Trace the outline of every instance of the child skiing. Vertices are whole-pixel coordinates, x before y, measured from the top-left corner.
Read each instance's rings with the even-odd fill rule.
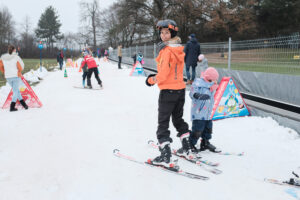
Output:
[[[185,101],[185,84],[183,79],[184,59],[185,55],[183,51],[184,47],[180,45],[181,39],[175,35],[177,35],[178,28],[176,23],[172,20],[166,19],[168,20],[162,20],[157,23],[157,27],[162,41],[159,46],[159,54],[156,59],[158,74],[150,74],[145,81],[148,86],[152,86],[156,83],[160,89],[158,112],[158,122],[157,137],[159,144],[159,148],[161,155],[156,157],[152,161],[153,164],[168,167],[177,165],[172,161],[170,144],[173,140],[170,136],[169,125],[170,118],[172,115],[172,122],[178,132],[177,136],[181,139],[182,147],[177,153],[190,159],[192,158],[191,146],[189,140],[190,133],[188,125],[183,119],[183,108]]]
[[[83,66],[82,63],[83,61],[84,63],[84,59],[81,63],[82,69],[83,74],[82,75],[83,80],[82,81],[83,88],[86,88],[85,84],[85,80],[87,76],[88,72],[88,69],[87,64],[86,62]]]
[[[201,75],[201,78],[196,78],[191,87],[190,93],[189,94],[192,100],[191,116],[192,122],[192,132],[190,136],[190,142],[192,146],[194,152],[203,151],[207,149],[213,152],[221,152],[214,145],[210,144],[209,139],[210,141],[212,133],[212,129],[213,123],[212,125],[211,115],[214,103],[214,94],[218,86],[217,83],[219,75],[216,69],[212,67],[208,67]],[[195,146],[197,142],[200,137],[202,137],[201,146],[199,151]]]
[[[87,65],[88,70],[87,75],[87,87],[90,89],[92,89],[91,81],[91,77],[94,72],[94,74],[96,79],[101,88],[102,88],[102,82],[99,77],[98,67],[94,58],[89,54],[88,55],[85,51],[84,56],[84,58],[81,64],[81,67],[83,67],[86,63]]]

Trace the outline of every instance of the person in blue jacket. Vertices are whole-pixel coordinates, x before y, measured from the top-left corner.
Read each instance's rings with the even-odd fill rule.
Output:
[[[216,69],[212,67],[208,67],[201,75],[201,78],[196,78],[191,87],[189,95],[192,100],[191,116],[192,122],[192,132],[190,135],[190,142],[194,152],[198,152],[202,151],[207,150],[214,152],[221,152],[216,147],[209,142],[212,137],[212,130],[213,124],[211,118],[211,114],[213,109],[214,103],[214,94],[218,86],[217,83],[219,75]],[[202,138],[200,146],[200,150],[195,147],[200,137]]]

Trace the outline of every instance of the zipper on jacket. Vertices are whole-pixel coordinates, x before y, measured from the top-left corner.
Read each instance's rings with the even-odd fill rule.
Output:
[[[175,80],[177,80],[177,64],[176,62],[175,69]]]

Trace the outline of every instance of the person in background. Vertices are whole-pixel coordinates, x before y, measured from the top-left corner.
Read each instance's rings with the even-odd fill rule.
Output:
[[[60,69],[61,70],[62,70],[64,59],[64,57],[63,50],[62,50],[58,52],[57,57],[57,62],[59,63]]]
[[[85,51],[84,56],[84,58],[81,64],[81,68],[82,66],[83,68],[86,63],[88,68],[87,79],[87,87],[90,89],[92,89],[91,81],[91,77],[94,72],[94,74],[96,79],[101,89],[102,87],[102,82],[99,77],[99,72],[97,67],[98,67],[94,58],[89,54],[88,55]]]
[[[88,74],[88,67],[86,62],[83,66],[81,62],[82,72],[83,72],[82,77],[83,78],[82,81],[83,88],[86,88],[85,83],[86,78]],[[87,55],[87,53],[83,53],[83,57]],[[84,61],[83,59],[82,62]]]
[[[10,107],[10,111],[18,111],[15,107],[17,99],[25,109],[29,109],[23,98],[20,92],[19,87],[21,79],[19,78],[22,76],[21,72],[24,68],[24,64],[21,58],[17,55],[15,47],[13,45],[9,45],[8,48],[8,53],[2,55],[0,59],[0,70],[4,75],[7,81],[12,88],[13,92],[12,102],[11,103]]]
[[[203,54],[201,54],[198,56],[198,60],[200,63],[200,65],[203,69],[204,72],[208,67],[208,62],[206,58]]]
[[[187,43],[184,49],[185,55],[185,59],[184,57],[186,67],[187,83],[189,86],[193,82],[195,78],[196,72],[197,63],[199,54],[201,54],[200,45],[197,40],[194,33],[189,36],[190,40]],[[190,74],[190,68],[192,68],[192,77]]]
[[[192,132],[190,136],[190,142],[194,152],[198,152],[202,151],[207,150],[214,152],[221,152],[216,147],[209,142],[212,137],[212,131],[213,123],[211,117],[212,112],[214,104],[214,94],[218,86],[217,82],[219,77],[219,75],[216,69],[212,67],[209,67],[202,73],[200,78],[196,78],[191,87],[189,95],[192,100],[191,116],[192,122]],[[200,146],[200,150],[195,147],[200,137],[202,138]]]
[[[118,69],[123,69],[121,68],[122,56],[122,47],[121,43],[118,47],[118,60],[119,58],[118,63]]]

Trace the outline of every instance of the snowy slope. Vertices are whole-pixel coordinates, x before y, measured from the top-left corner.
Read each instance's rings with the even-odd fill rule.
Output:
[[[0,110],[0,200],[93,200],[136,200],[140,199],[151,200],[155,199],[160,200],[166,199],[247,200],[259,199],[268,200],[287,200],[295,198],[285,192],[288,187],[269,184],[262,181],[266,177],[270,178],[287,179],[291,177],[291,171],[300,166],[300,140],[296,132],[288,128],[280,126],[271,118],[250,117],[226,119],[214,122],[214,126],[212,143],[223,150],[237,152],[246,152],[244,157],[218,155],[207,152],[202,153],[204,158],[220,163],[219,169],[224,171],[222,175],[211,174],[198,167],[184,161],[178,161],[183,169],[210,177],[209,181],[194,180],[172,174],[153,168],[139,165],[113,156],[112,151],[118,147],[122,152],[143,160],[159,155],[157,151],[148,147],[146,142],[150,139],[157,141],[155,135],[157,124],[157,109],[159,89],[155,86],[150,88],[145,86],[145,77],[129,77],[130,69],[117,70],[117,64],[100,61],[100,76],[103,81],[104,90],[88,90],[72,88],[74,85],[81,86],[81,74],[78,69],[68,68],[68,78],[64,78],[64,71],[51,72],[33,89],[42,102],[44,107],[37,109],[22,110],[12,113],[7,110]],[[189,115],[191,102],[187,94],[184,119],[191,124]],[[176,148],[180,147],[179,139],[175,138],[176,132],[171,124],[172,136],[174,140],[171,147]],[[0,106],[4,103],[5,97],[2,91],[0,99]],[[91,84],[96,85],[94,77]]]

